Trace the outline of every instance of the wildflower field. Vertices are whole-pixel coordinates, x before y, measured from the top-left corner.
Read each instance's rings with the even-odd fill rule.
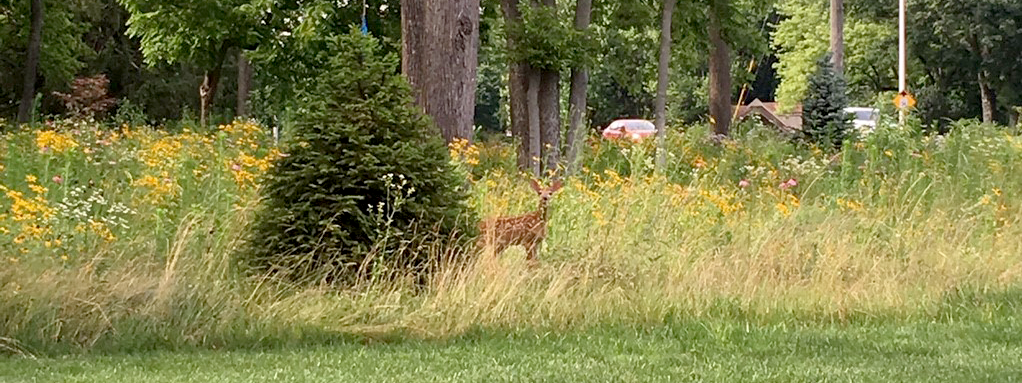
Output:
[[[145,127],[106,127],[92,122],[64,122],[4,133],[0,149],[0,349],[24,354],[127,350],[236,347],[398,337],[445,339],[480,331],[574,331],[606,325],[646,326],[693,319],[728,319],[763,324],[838,324],[910,321],[951,321],[966,312],[990,315],[1022,304],[1022,235],[1017,221],[1022,211],[1022,139],[1007,128],[962,122],[944,136],[923,134],[917,129],[883,128],[832,153],[798,145],[759,127],[733,141],[712,144],[702,126],[669,136],[668,168],[654,171],[652,143],[589,142],[580,172],[552,200],[549,233],[537,267],[528,267],[521,248],[512,248],[497,258],[484,252],[443,268],[422,285],[407,277],[378,278],[346,289],[297,287],[243,275],[235,260],[260,197],[258,178],[283,156],[261,126],[241,121],[206,131],[171,132]],[[505,143],[451,144],[452,159],[470,175],[474,207],[485,217],[525,213],[538,203],[525,178],[516,174],[514,148]]]

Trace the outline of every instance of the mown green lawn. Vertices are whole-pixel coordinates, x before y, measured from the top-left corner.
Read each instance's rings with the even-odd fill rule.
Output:
[[[529,332],[501,335],[484,331],[447,341],[360,342],[302,348],[236,351],[197,351],[30,359],[14,357],[0,360],[0,382],[331,382],[564,381],[646,382],[653,381],[811,382],[1022,382],[1022,325],[1012,316],[990,319],[961,322],[803,327],[746,325],[736,322],[708,322],[668,325],[645,329],[611,328],[561,334]]]

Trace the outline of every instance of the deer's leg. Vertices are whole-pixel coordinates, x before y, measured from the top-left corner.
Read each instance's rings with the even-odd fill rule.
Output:
[[[537,255],[539,248],[539,243],[536,241],[532,241],[525,244],[527,255],[527,260],[532,261],[537,261]]]

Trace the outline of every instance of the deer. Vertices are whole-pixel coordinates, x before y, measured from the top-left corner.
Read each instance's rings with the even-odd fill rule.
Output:
[[[509,247],[517,245],[523,246],[527,253],[527,261],[534,264],[537,260],[537,252],[547,233],[548,207],[549,201],[553,194],[561,188],[562,184],[560,180],[555,180],[550,187],[544,188],[535,180],[530,180],[530,186],[539,196],[539,205],[536,211],[516,216],[490,218],[482,221],[479,226],[481,235],[477,244],[480,249],[488,245],[493,246],[495,255],[499,255],[503,251]]]

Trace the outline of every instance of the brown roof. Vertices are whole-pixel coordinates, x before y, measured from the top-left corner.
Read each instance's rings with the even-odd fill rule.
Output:
[[[796,105],[794,109],[787,113],[778,113],[778,104],[775,102],[763,102],[758,99],[754,99],[750,104],[737,107],[737,120],[741,120],[753,114],[759,115],[764,122],[774,125],[784,130],[797,130],[801,128],[802,122],[802,108],[801,104]]]

